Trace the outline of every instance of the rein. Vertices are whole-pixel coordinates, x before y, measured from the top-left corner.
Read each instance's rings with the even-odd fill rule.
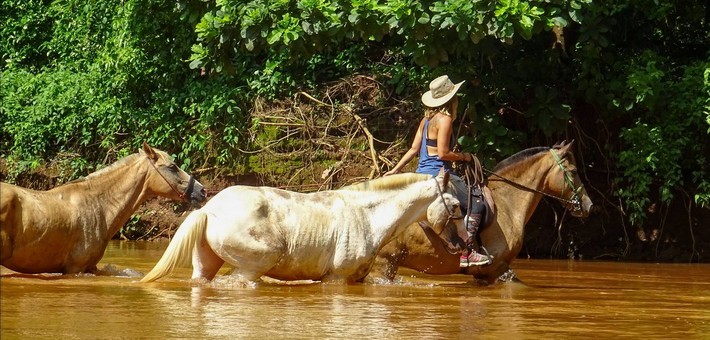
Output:
[[[186,188],[185,192],[181,193],[173,184],[169,182],[157,168],[154,161],[148,156],[149,162],[159,175],[182,200],[185,201],[187,196],[188,197],[191,195],[194,188],[195,178],[191,175],[190,175],[187,188]]]
[[[531,188],[504,177],[490,170],[483,168],[484,172],[497,177],[503,181],[517,188],[525,191],[534,192],[557,200],[563,203],[573,205],[573,211],[582,211],[580,196],[579,198],[579,192],[583,186],[575,187],[568,170],[566,168],[562,163],[562,159],[555,153],[553,149],[550,150],[557,164],[563,172],[566,184],[572,189],[573,195],[571,199],[568,199],[561,196],[555,196],[533,188]]]

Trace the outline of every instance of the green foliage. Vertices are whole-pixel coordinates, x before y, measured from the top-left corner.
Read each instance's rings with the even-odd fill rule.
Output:
[[[706,68],[703,72],[704,78],[703,84],[705,100],[704,108],[703,112],[705,115],[705,119],[708,125],[708,129],[707,132],[710,133],[710,68]]]
[[[144,231],[141,224],[141,214],[133,214],[129,220],[128,220],[124,226],[122,226],[118,233],[121,239],[138,239]]]
[[[19,67],[40,67],[47,63],[47,49],[43,42],[48,40],[50,35],[51,19],[48,14],[46,2],[35,0],[3,0],[0,10],[0,31],[0,69]]]
[[[600,126],[612,129],[610,139],[616,132],[621,139],[618,151],[608,153],[617,161],[616,166],[621,173],[614,181],[617,188],[615,193],[623,202],[628,218],[633,224],[640,225],[645,221],[648,207],[657,201],[667,206],[681,192],[689,193],[699,206],[708,206],[708,156],[710,148],[706,121],[707,101],[710,97],[702,77],[710,67],[707,51],[710,38],[704,16],[706,4],[698,1],[664,3],[627,1],[618,2],[604,1],[584,8],[576,49],[576,85],[581,98],[599,108]]]
[[[103,76],[97,72],[76,72],[64,69],[57,69],[53,72],[34,74],[22,71],[18,72],[6,71],[2,73],[3,105],[4,117],[7,123],[3,126],[4,130],[11,138],[4,140],[15,153],[30,156],[45,157],[57,152],[88,148],[94,143],[100,142],[101,136],[113,134],[116,130],[115,120],[121,116],[115,103],[111,98],[104,98],[104,93],[98,90]]]
[[[402,102],[417,103],[430,78],[447,73],[455,80],[466,80],[460,115],[465,127],[458,141],[464,150],[477,153],[488,166],[522,148],[576,138],[587,163],[606,170],[632,223],[643,223],[650,202],[668,204],[684,191],[700,206],[709,207],[710,62],[707,48],[710,44],[705,1],[685,1],[497,0],[383,1],[279,0],[263,1],[73,0],[51,1],[4,0],[0,10],[0,150],[11,172],[34,168],[67,152],[78,154],[66,176],[79,176],[107,159],[135,152],[143,140],[174,153],[186,169],[209,167],[242,171],[279,171],[309,163],[298,158],[286,164],[268,165],[237,150],[253,150],[284,137],[268,128],[251,140],[245,131],[261,123],[252,117],[257,97],[269,102],[291,98],[295,92],[326,93],[325,87],[354,74],[364,74],[389,90],[373,107]],[[280,145],[284,150],[303,142],[285,140]]]
[[[0,77],[0,116],[2,123],[1,153],[17,166],[36,166],[41,159],[51,159],[58,153],[72,151],[93,162],[101,162],[107,154],[117,157],[136,151],[143,140],[161,149],[178,151],[178,156],[185,165],[210,163],[225,164],[237,162],[232,152],[206,153],[207,150],[232,148],[240,141],[247,93],[227,77],[216,77],[209,82],[197,72],[189,69],[185,62],[190,53],[189,47],[194,40],[193,19],[181,12],[174,2],[145,0],[118,1],[54,1],[45,6],[34,5],[29,11],[23,3],[6,2],[16,11],[7,14],[12,22],[40,21],[46,25],[28,25],[28,31],[15,39],[19,42],[44,39],[36,44],[36,50],[16,48],[19,44],[3,46],[2,54],[7,62]],[[19,31],[2,28],[3,36],[18,35]],[[39,52],[49,57],[48,61],[32,58]]]
[[[707,172],[709,144],[708,139],[708,132],[701,128],[708,115],[705,112],[708,98],[705,80],[703,75],[710,67],[710,59],[684,68],[679,78],[664,76],[668,74],[676,73],[670,61],[664,64],[666,71],[659,69],[654,56],[652,61],[644,62],[641,72],[636,65],[631,65],[627,83],[628,89],[625,94],[629,99],[625,110],[630,110],[636,105],[640,105],[643,115],[632,127],[622,129],[621,138],[626,144],[625,149],[619,153],[619,166],[624,172],[624,176],[618,180],[622,184],[617,194],[625,201],[630,203],[628,207],[630,220],[634,222],[641,222],[645,215],[645,207],[655,197],[664,204],[669,204],[678,190],[690,182],[697,191],[694,195],[696,203],[701,206],[707,206],[707,184],[710,179]],[[651,193],[652,188],[657,188],[657,193]]]
[[[495,1],[446,0],[425,3],[409,0],[385,1],[367,0],[333,2],[322,0],[298,1],[248,1],[224,0],[214,9],[205,13],[196,28],[199,44],[193,47],[191,67],[210,67],[216,71],[230,70],[242,63],[242,58],[283,53],[284,61],[293,62],[314,54],[332,52],[346,45],[377,42],[387,38],[386,48],[392,52],[403,53],[418,63],[434,66],[447,61],[451,53],[475,56],[477,52],[475,45],[487,36],[510,44],[518,38],[530,39],[534,33],[567,23],[579,6],[577,2],[547,1],[526,2],[517,0]]]
[[[663,90],[664,85],[662,81],[665,73],[658,67],[665,62],[653,51],[645,50],[641,56],[634,58],[624,71],[627,76],[624,88],[626,88],[621,98],[612,100],[615,107],[621,107],[627,111],[632,110],[636,104],[640,104],[643,109],[653,111],[655,105],[655,101],[661,99],[659,95]]]

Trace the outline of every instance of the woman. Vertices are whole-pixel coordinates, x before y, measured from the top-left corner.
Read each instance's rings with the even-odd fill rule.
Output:
[[[429,85],[429,91],[423,94],[421,99],[425,107],[425,113],[419,125],[411,147],[393,169],[385,173],[384,176],[396,174],[419,153],[417,173],[425,173],[436,177],[442,168],[450,174],[450,180],[456,187],[457,196],[463,208],[468,207],[468,192],[465,182],[459,177],[451,173],[453,161],[472,161],[471,153],[456,152],[451,149],[455,143],[453,135],[453,122],[456,118],[458,103],[457,91],[464,82],[454,84],[446,74],[433,80]],[[462,254],[460,262],[461,267],[489,264],[490,258],[473,250],[475,233],[479,227],[485,207],[480,199],[474,199],[472,203],[471,211],[465,218],[468,236],[466,240],[467,248]]]

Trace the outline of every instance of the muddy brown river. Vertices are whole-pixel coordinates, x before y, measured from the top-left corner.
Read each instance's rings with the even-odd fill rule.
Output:
[[[223,275],[229,268],[223,268],[215,282],[199,284],[189,282],[190,268],[181,269],[156,283],[144,284],[136,282],[158,259],[168,243],[126,242],[112,241],[99,267],[104,271],[103,275],[60,276],[52,275],[30,276],[16,275],[2,267],[0,283],[0,335],[1,339],[139,339],[153,338],[306,339],[319,338],[358,339],[457,339],[461,338],[494,339],[653,338],[710,339],[710,264],[663,264],[519,259],[512,265],[523,283],[505,283],[487,287],[474,287],[469,277],[460,275],[434,276],[407,270],[400,270],[401,277],[395,283],[337,284],[267,281],[257,284],[245,284]]]

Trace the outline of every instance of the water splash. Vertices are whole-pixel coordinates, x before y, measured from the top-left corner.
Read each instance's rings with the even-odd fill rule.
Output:
[[[133,278],[143,277],[144,273],[131,268],[120,269],[116,266],[112,264],[106,264],[103,268],[99,269],[96,274],[98,276],[128,277]],[[93,275],[92,273],[88,275]]]

